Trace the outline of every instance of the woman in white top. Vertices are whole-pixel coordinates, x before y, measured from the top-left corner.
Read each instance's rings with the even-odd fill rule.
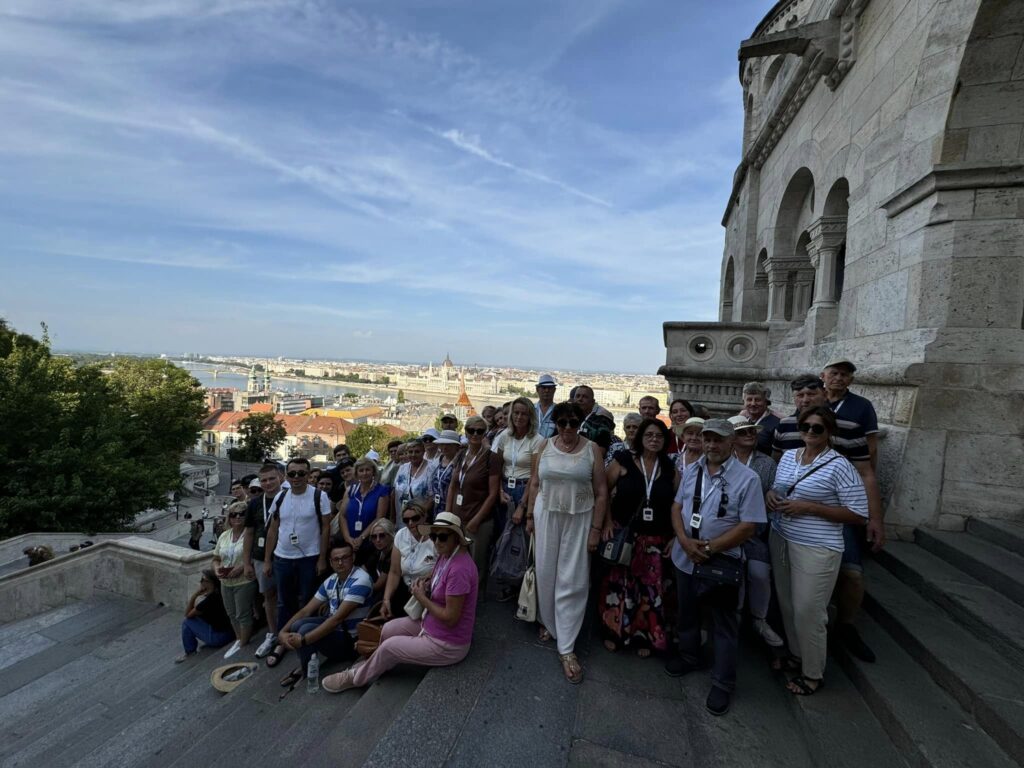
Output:
[[[677,453],[675,459],[677,472],[681,478],[689,466],[700,460],[703,455],[703,443],[702,432],[705,419],[698,417],[690,417],[683,423],[681,435],[678,439],[681,444],[682,450]]]
[[[213,551],[213,561],[214,571],[220,580],[222,600],[236,638],[234,642],[224,654],[224,658],[232,658],[242,646],[247,645],[252,635],[255,602],[258,592],[258,585],[254,578],[244,576],[244,550],[246,503],[239,501],[230,505],[227,510],[228,529],[220,535]]]
[[[405,444],[406,463],[401,465],[395,477],[392,497],[392,512],[396,521],[405,503],[413,499],[425,497],[429,495],[431,475],[430,468],[430,463],[426,461],[423,442],[419,439],[412,439]]]
[[[575,641],[583,622],[589,587],[589,552],[595,551],[601,536],[607,509],[607,488],[601,452],[577,431],[583,419],[583,411],[575,403],[565,402],[555,406],[552,416],[557,428],[556,436],[538,446],[531,475],[527,508],[527,531],[536,534],[536,566],[538,607],[541,621],[540,636],[542,641],[555,637],[564,675],[569,682],[576,684],[583,680],[583,670],[574,651]]]
[[[405,616],[405,606],[411,596],[411,585],[415,580],[429,576],[436,562],[436,549],[428,536],[420,533],[419,525],[428,523],[428,511],[431,507],[430,499],[415,499],[406,503],[402,511],[402,526],[395,535],[389,570],[382,600],[381,615],[387,619]]]
[[[537,433],[537,414],[532,402],[523,396],[513,401],[510,408],[510,425],[496,436],[492,449],[501,462],[501,505],[494,515],[498,532],[504,530],[506,519],[506,512],[510,505],[513,512],[511,519],[517,525],[523,522],[526,509],[526,494],[531,476],[534,455],[543,440]]]
[[[860,475],[850,462],[830,447],[836,431],[835,415],[828,407],[816,406],[803,411],[797,419],[805,447],[784,452],[776,474],[775,486],[766,496],[767,505],[774,512],[770,537],[772,568],[790,651],[785,667],[800,674],[787,684],[788,691],[797,695],[811,695],[822,686],[826,651],[827,603],[835,585],[844,548],[843,524],[866,524],[868,517],[867,497]]]

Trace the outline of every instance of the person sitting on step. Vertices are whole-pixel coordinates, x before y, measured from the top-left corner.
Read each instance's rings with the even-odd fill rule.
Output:
[[[184,652],[175,659],[175,663],[180,663],[197,653],[200,641],[205,645],[215,648],[222,647],[235,639],[229,618],[225,610],[220,591],[220,582],[215,572],[211,568],[201,571],[200,586],[190,597],[181,627],[181,635]]]

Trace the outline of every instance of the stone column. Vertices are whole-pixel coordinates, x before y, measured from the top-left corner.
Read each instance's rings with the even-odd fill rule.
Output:
[[[795,287],[793,307],[793,321],[801,321],[805,318],[812,303],[812,286],[815,281],[815,273],[813,269],[802,268],[798,270],[795,282]]]
[[[808,253],[815,272],[815,283],[813,304],[807,314],[808,340],[811,344],[817,343],[834,330],[838,317],[838,303],[836,293],[836,275],[838,254],[846,238],[846,217],[821,217],[813,222],[808,229],[810,240],[808,244]]]
[[[785,314],[787,279],[787,273],[779,269],[769,269],[768,275],[769,303],[768,322],[785,322]]]

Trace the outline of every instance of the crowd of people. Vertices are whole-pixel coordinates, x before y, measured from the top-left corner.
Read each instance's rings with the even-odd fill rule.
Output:
[[[391,441],[384,461],[373,451],[357,460],[340,444],[332,466],[318,471],[303,457],[264,465],[250,483],[233,484],[225,525],[182,624],[183,661],[202,644],[227,648],[228,659],[258,640],[254,653],[273,668],[294,651],[299,663],[280,682],[291,687],[306,675],[311,658],[355,663],[321,682],[330,693],[366,685],[398,663],[445,665],[459,662],[470,650],[478,596],[484,594],[498,536],[515,530],[530,540],[535,577],[528,591],[506,581],[490,585],[497,600],[534,600],[539,642],[554,644],[565,680],[579,684],[585,675],[575,646],[589,610],[607,652],[661,657],[667,674],[681,676],[711,667],[707,709],[716,716],[727,713],[735,690],[740,628],[746,621],[793,695],[810,696],[824,685],[828,631],[858,659],[875,660],[853,625],[863,596],[862,557],[885,543],[876,473],[878,425],[871,402],[849,390],[857,367],[847,359],[791,381],[795,412],[785,416],[771,411],[770,391],[759,381],[746,384],[735,416],[714,415],[682,398],[673,400],[664,419],[657,398],[643,397],[616,435],[614,416],[596,403],[590,386],[576,385],[564,402],[556,402],[557,381],[546,373],[536,382],[537,402],[522,397],[467,419],[460,434],[454,414],[412,440]],[[357,661],[357,626],[373,612],[385,622],[377,649]],[[254,627],[265,624],[265,635],[254,638]]]

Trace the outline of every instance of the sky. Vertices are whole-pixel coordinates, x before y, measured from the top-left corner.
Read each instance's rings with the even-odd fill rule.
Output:
[[[0,312],[18,330],[35,334],[44,320],[57,349],[437,361],[450,352],[455,363],[652,372],[665,360],[661,324],[667,320],[716,320],[723,231],[720,223],[740,154],[742,109],[736,50],[771,5],[770,0],[404,0],[351,2],[312,0],[6,0],[0,10]]]

